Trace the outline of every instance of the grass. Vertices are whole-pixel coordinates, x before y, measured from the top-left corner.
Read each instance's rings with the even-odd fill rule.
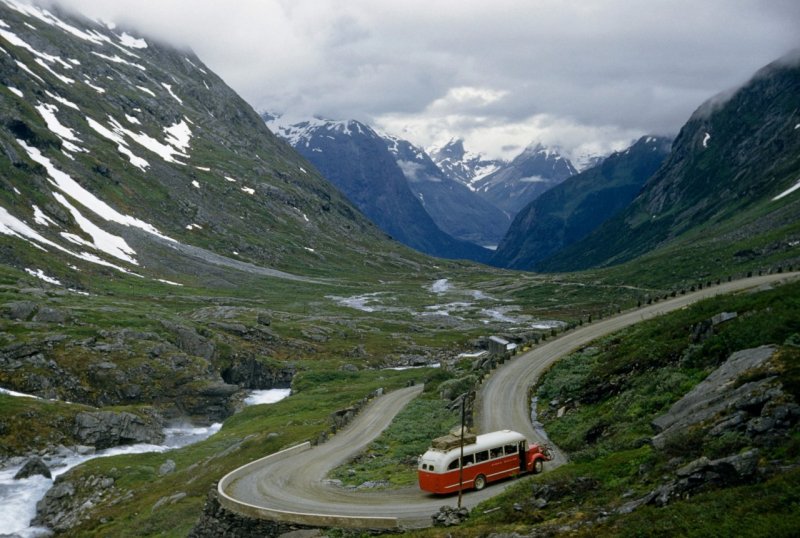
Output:
[[[539,417],[552,440],[568,452],[570,463],[544,475],[523,479],[500,495],[474,509],[462,535],[475,537],[487,532],[551,533],[568,527],[575,536],[757,536],[765,534],[788,537],[796,533],[800,495],[800,470],[795,466],[800,452],[800,429],[795,425],[784,440],[760,447],[762,464],[784,465],[789,471],[765,476],[749,484],[697,493],[687,500],[677,500],[662,508],[647,505],[627,515],[614,514],[614,509],[629,500],[640,498],[666,481],[679,466],[703,455],[713,459],[730,455],[752,446],[752,438],[734,433],[711,439],[696,431],[660,452],[645,442],[653,433],[649,423],[735,351],[767,344],[781,345],[769,375],[780,374],[785,390],[797,399],[799,351],[796,345],[800,315],[800,284],[794,283],[772,290],[709,299],[683,310],[632,327],[597,342],[554,364],[538,385]],[[701,341],[692,341],[692,327],[722,311],[736,311],[739,317],[715,327],[712,335]],[[533,500],[545,494],[549,501],[544,508],[537,507]],[[440,536],[440,530],[419,533],[424,536]],[[558,419],[556,410],[563,405],[567,412]]]
[[[342,481],[345,486],[357,486],[368,481],[384,483],[386,487],[407,486],[417,484],[416,469],[417,459],[430,445],[431,439],[445,434],[460,422],[460,418],[447,409],[446,402],[428,393],[413,401],[397,415],[390,426],[361,454],[354,460],[332,471],[330,477]]]
[[[79,494],[88,494],[90,477],[110,477],[115,480],[113,497],[92,512],[91,520],[68,532],[63,536],[117,536],[122,537],[145,536],[185,536],[199,516],[206,494],[213,483],[234,468],[265,455],[302,442],[314,440],[331,426],[329,418],[334,411],[350,406],[373,390],[382,387],[388,390],[404,386],[419,373],[411,371],[369,371],[359,373],[355,379],[332,381],[324,385],[309,387],[276,404],[249,407],[227,420],[220,432],[200,443],[165,453],[117,456],[92,460],[69,472],[66,479],[76,484]],[[156,509],[152,508],[160,499],[179,492],[187,495],[175,504],[168,503]],[[168,458],[176,462],[176,471],[161,478],[157,470]],[[110,501],[124,497],[126,501],[116,504]]]

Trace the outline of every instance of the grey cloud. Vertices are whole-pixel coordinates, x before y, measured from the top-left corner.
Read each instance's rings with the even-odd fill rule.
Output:
[[[800,2],[789,0],[762,2],[742,0],[681,0],[565,2],[558,0],[495,0],[491,2],[408,0],[347,0],[240,0],[231,3],[212,0],[61,0],[66,5],[90,14],[126,22],[164,40],[191,46],[202,60],[257,108],[364,120],[433,114],[432,104],[448,95],[451,88],[470,87],[505,92],[505,96],[491,103],[465,102],[447,107],[449,128],[477,129],[502,123],[522,122],[540,113],[598,130],[612,125],[620,132],[674,132],[705,99],[744,82],[758,68],[800,44]],[[502,144],[527,146],[527,139]]]

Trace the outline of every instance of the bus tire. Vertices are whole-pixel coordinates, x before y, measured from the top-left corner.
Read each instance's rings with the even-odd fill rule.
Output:
[[[486,479],[484,475],[478,475],[474,480],[473,486],[474,485],[474,490],[482,490],[486,485]]]
[[[533,472],[534,474],[538,474],[542,472],[543,470],[543,463],[542,459],[537,459],[534,461],[533,468]]]

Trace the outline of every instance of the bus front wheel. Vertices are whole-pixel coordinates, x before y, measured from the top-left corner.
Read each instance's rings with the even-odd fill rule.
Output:
[[[486,483],[486,479],[484,475],[479,475],[475,478],[474,482],[474,486],[475,490],[481,490],[485,487]]]
[[[543,470],[543,462],[540,458],[534,461],[533,470],[534,474],[538,474],[542,472]]]

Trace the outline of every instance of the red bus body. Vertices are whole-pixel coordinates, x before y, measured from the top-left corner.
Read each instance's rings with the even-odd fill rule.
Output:
[[[538,444],[528,446],[528,442],[522,434],[508,430],[504,430],[477,436],[476,442],[464,446],[463,489],[481,489],[487,483],[529,472],[540,472],[543,462],[549,459]],[[419,488],[427,492],[439,494],[447,494],[459,491],[459,460],[461,449],[457,447],[446,451],[431,448],[419,458],[418,471]]]

